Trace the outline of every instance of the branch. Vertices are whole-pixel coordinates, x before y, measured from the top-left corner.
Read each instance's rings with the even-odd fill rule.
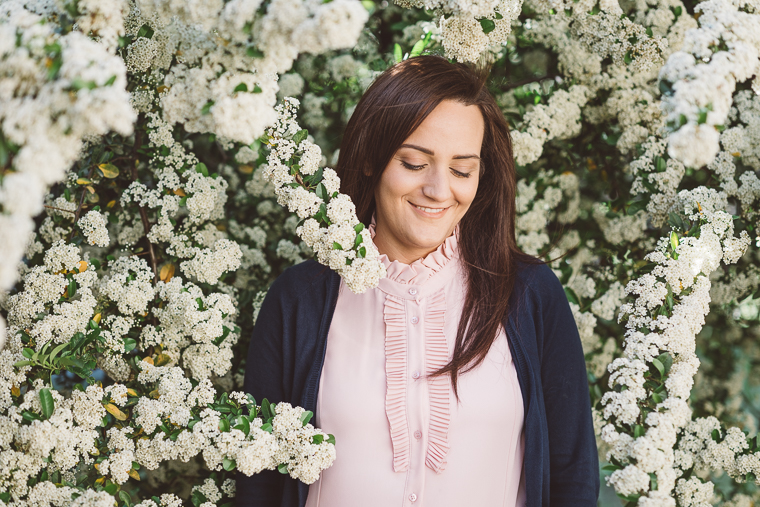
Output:
[[[154,284],[158,283],[158,271],[156,258],[152,242],[146,237],[151,229],[151,225],[148,219],[146,209],[142,206],[138,205],[140,215],[147,241],[151,264],[154,276]],[[138,130],[135,136],[135,141],[130,158],[131,162],[131,176],[133,181],[138,181],[137,166],[137,150],[140,144],[142,132]]]
[[[543,75],[538,77],[525,79],[520,81],[515,82],[511,82],[499,87],[502,90],[509,90],[517,88],[534,82],[538,82],[542,81],[546,79],[550,79],[554,80],[558,75]]]

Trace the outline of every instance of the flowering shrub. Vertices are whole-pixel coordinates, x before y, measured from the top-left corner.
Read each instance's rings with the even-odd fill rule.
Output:
[[[311,425],[303,408],[254,400],[241,393],[248,338],[267,287],[285,267],[312,257],[340,273],[351,290],[362,293],[384,276],[377,252],[333,170],[341,132],[366,86],[388,65],[426,50],[458,60],[491,63],[490,88],[510,123],[517,170],[517,242],[525,252],[547,259],[566,289],[585,352],[604,481],[630,506],[749,506],[758,501],[760,376],[751,374],[760,362],[760,236],[760,102],[758,80],[758,7],[741,0],[643,2],[538,0],[397,0],[396,4],[366,0],[224,0],[190,3],[171,0],[0,1],[0,291],[5,346],[0,352],[0,502],[4,505],[224,506],[234,497],[233,473],[277,469],[309,484],[336,458],[331,438]]]

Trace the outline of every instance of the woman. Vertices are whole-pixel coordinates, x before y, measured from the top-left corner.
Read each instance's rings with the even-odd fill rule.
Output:
[[[342,143],[338,168],[343,190],[355,202],[359,219],[368,225],[389,274],[377,287],[359,296],[350,292],[337,274],[311,260],[285,270],[268,291],[253,333],[244,388],[258,400],[287,401],[315,412],[315,424],[336,437],[337,460],[311,487],[274,472],[238,478],[237,503],[242,506],[324,507],[429,506],[597,506],[599,475],[584,358],[576,325],[560,282],[548,266],[518,250],[515,239],[515,171],[507,123],[485,85],[485,74],[434,56],[421,56],[399,63],[382,74],[364,94],[348,124]]]

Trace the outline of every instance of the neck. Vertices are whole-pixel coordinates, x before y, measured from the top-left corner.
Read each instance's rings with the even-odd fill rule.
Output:
[[[412,250],[402,247],[393,241],[387,241],[387,234],[383,234],[382,228],[376,228],[376,233],[373,240],[380,254],[386,255],[390,262],[397,261],[406,264],[410,264],[419,259],[423,258],[438,248],[426,249]]]

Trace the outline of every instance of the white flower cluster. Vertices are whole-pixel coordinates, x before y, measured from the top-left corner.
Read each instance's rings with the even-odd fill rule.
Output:
[[[551,139],[564,139],[576,136],[580,131],[581,108],[585,105],[590,96],[589,89],[582,85],[573,85],[567,90],[556,90],[549,99],[547,105],[539,104],[529,111],[523,117],[523,129],[511,131],[515,161],[518,165],[526,165],[539,159],[543,151],[543,145]]]
[[[23,402],[17,406],[3,407],[0,419],[0,491],[9,493],[12,498],[21,500],[28,497],[28,505],[34,505],[34,500],[53,499],[60,505],[70,503],[73,492],[80,492],[72,488],[56,488],[53,483],[44,481],[31,487],[27,484],[29,480],[37,477],[44,469],[50,473],[58,472],[71,481],[76,467],[81,464],[91,466],[94,461],[92,456],[97,453],[96,443],[102,418],[106,413],[101,402],[104,390],[96,386],[89,386],[85,392],[74,391],[71,397],[65,399],[48,385],[39,380],[23,396]],[[54,408],[49,416],[44,413],[40,399],[43,390],[50,394]],[[5,372],[12,370],[14,358],[4,351],[0,356],[1,370]],[[8,378],[3,378],[1,389],[10,393],[13,384],[6,383]],[[24,501],[15,505],[27,505]],[[107,495],[112,503],[114,497]]]
[[[385,268],[379,260],[379,254],[367,229],[358,221],[354,205],[347,195],[339,193],[340,180],[335,171],[329,168],[318,169],[322,151],[305,137],[296,143],[299,132],[295,111],[299,103],[297,99],[287,98],[277,107],[278,121],[267,131],[271,148],[263,175],[272,182],[278,202],[296,214],[303,222],[296,230],[297,234],[316,255],[319,262],[328,266],[339,274],[352,292],[361,293],[372,287],[376,287],[380,278],[385,277]],[[295,157],[299,161],[297,165],[292,162]],[[313,188],[306,187],[313,180]],[[319,182],[312,179],[320,175]]]
[[[0,168],[4,173],[0,187],[0,264],[0,289],[8,291],[16,280],[18,263],[34,226],[32,218],[41,212],[45,194],[49,186],[64,179],[65,173],[78,157],[85,137],[105,134],[112,129],[126,136],[131,133],[135,115],[129,104],[129,96],[126,90],[126,70],[122,59],[109,53],[107,48],[76,30],[62,36],[56,29],[56,25],[34,11],[48,12],[43,6],[28,6],[26,1],[6,1],[0,4],[0,126],[0,137],[15,147],[12,157],[3,156],[10,165]]]
[[[676,457],[673,449],[676,444],[678,432],[690,422],[692,412],[687,403],[699,362],[695,352],[695,337],[704,324],[704,318],[709,310],[710,273],[717,269],[722,261],[728,263],[735,262],[739,251],[743,252],[750,242],[745,230],[738,239],[733,237],[733,217],[724,211],[725,201],[716,191],[701,189],[682,191],[677,196],[679,207],[688,219],[701,223],[698,237],[673,232],[670,238],[662,238],[661,247],[646,257],[655,264],[651,272],[629,282],[625,293],[636,295],[635,301],[622,305],[619,319],[627,318],[624,357],[615,360],[609,365],[611,390],[602,397],[605,418],[609,423],[602,430],[602,439],[613,448],[609,454],[627,465],[609,476],[608,481],[621,494],[641,493],[652,502],[675,506],[671,493],[677,486]],[[644,386],[649,363],[657,365],[664,380],[665,391],[655,399],[656,409],[642,415],[641,403],[652,395]],[[685,498],[692,493],[696,499],[701,493],[687,492],[688,484],[679,481],[677,494]],[[625,428],[641,425],[645,430],[642,436],[632,437]],[[661,353],[667,353],[673,364],[666,373]],[[649,473],[655,473],[658,486],[656,490],[650,490]]]
[[[162,461],[179,459],[185,462],[201,453],[207,467],[212,470],[229,469],[228,462],[232,464],[247,476],[286,465],[291,476],[309,484],[315,481],[323,470],[331,466],[335,458],[335,449],[328,436],[309,424],[304,424],[304,409],[284,403],[271,406],[276,414],[268,428],[262,419],[239,415],[233,428],[225,414],[209,406],[214,400],[216,392],[207,379],[194,388],[179,367],[156,367],[143,361],[139,381],[148,384],[157,383],[156,398],[141,397],[135,409],[137,416],[135,421],[150,438],[138,440],[135,453],[136,461],[149,470],[155,470]],[[244,393],[234,392],[228,398],[241,406],[249,403]],[[170,440],[162,428],[165,420],[170,421],[177,429]]]
[[[760,51],[760,35],[756,29],[760,19],[760,15],[740,10],[740,3],[727,0],[707,0],[697,5],[700,28],[687,31],[681,51],[672,54],[660,71],[659,77],[671,90],[663,97],[662,106],[673,131],[668,137],[668,151],[670,156],[679,160],[689,167],[700,167],[711,162],[719,151],[719,133],[716,127],[725,124],[732,101],[732,95],[737,84],[747,80],[757,73]]]
[[[431,10],[440,18],[437,29],[447,58],[455,59],[461,62],[476,62],[489,51],[498,53],[501,46],[505,44],[511,32],[512,23],[516,20],[522,9],[523,0],[396,0],[396,4],[406,8],[416,7]]]
[[[368,18],[367,10],[357,0],[341,0],[325,3],[302,0],[275,0],[260,9],[260,3],[242,0],[188,4],[184,2],[156,0],[138,0],[126,28],[128,34],[135,36],[141,27],[147,24],[156,30],[150,38],[138,38],[130,47],[128,63],[135,72],[149,72],[151,68],[167,70],[163,84],[168,90],[159,96],[164,119],[170,124],[179,123],[189,132],[212,132],[225,139],[251,144],[275,119],[274,107],[278,88],[276,74],[287,71],[300,52],[321,53],[329,50],[352,47]],[[170,67],[173,54],[181,47],[181,63]]]
[[[697,470],[725,471],[731,478],[741,481],[749,474],[754,474],[756,484],[760,485],[760,452],[748,452],[749,446],[747,435],[737,427],[730,428],[723,433],[720,421],[713,416],[705,418],[698,418],[689,422],[684,429],[675,452],[676,466],[681,470],[685,471],[693,467]],[[682,493],[677,490],[678,495]]]
[[[565,224],[574,222],[578,218],[580,198],[578,177],[573,173],[567,172],[558,175],[551,171],[542,170],[528,183],[526,179],[521,179],[517,182],[516,203],[517,216],[516,221],[516,232],[518,246],[527,253],[535,255],[544,247],[549,244],[550,240],[546,229],[549,222],[555,219],[559,222]],[[562,211],[556,211],[560,204],[564,204],[567,208]],[[543,188],[539,198],[539,186]]]
[[[110,243],[106,222],[108,218],[98,211],[91,210],[76,222],[84,234],[89,244],[101,247],[107,247]]]
[[[59,241],[46,252],[43,265],[33,267],[24,277],[25,290],[9,297],[9,317],[8,341],[13,350],[20,350],[20,333],[23,329],[34,341],[38,351],[49,342],[66,343],[77,333],[85,331],[90,320],[94,314],[97,301],[93,293],[97,275],[92,267],[82,260],[79,248]],[[69,294],[70,288],[75,288],[76,294]],[[65,301],[59,302],[60,296],[66,296]],[[71,280],[65,279],[67,274]]]

